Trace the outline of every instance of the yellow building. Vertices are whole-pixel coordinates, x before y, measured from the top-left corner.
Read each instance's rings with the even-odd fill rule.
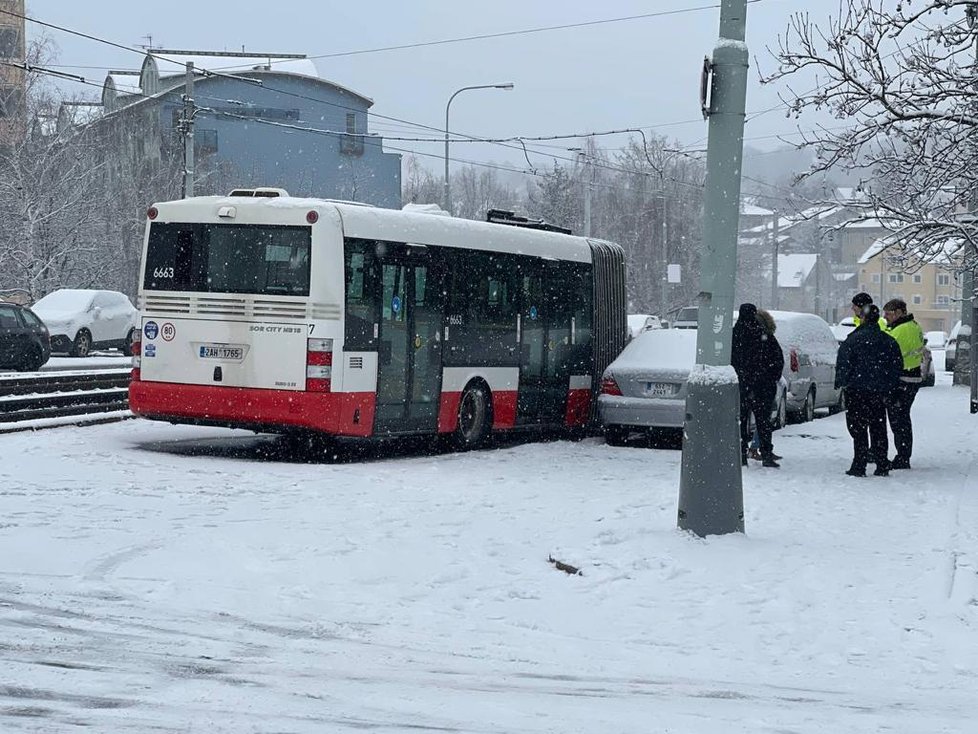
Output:
[[[935,330],[949,331],[960,317],[960,284],[956,278],[952,264],[949,260],[929,262],[907,273],[902,259],[888,253],[883,242],[879,240],[866,250],[858,262],[858,275],[859,289],[870,294],[880,307],[893,298],[902,298],[924,331]]]
[[[10,144],[20,139],[25,129],[25,116],[26,74],[24,70],[11,66],[8,62],[25,63],[25,22],[22,17],[25,11],[25,0],[0,0],[0,10],[15,14],[0,13],[0,145]]]

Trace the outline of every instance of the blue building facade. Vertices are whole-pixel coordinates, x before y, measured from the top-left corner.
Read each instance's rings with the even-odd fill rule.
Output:
[[[102,97],[103,114],[95,123],[117,147],[129,148],[125,158],[164,161],[182,160],[184,141],[178,126],[184,111],[185,62],[194,61],[194,146],[198,172],[196,194],[225,193],[224,188],[266,186],[285,188],[291,195],[341,199],[392,208],[401,207],[401,155],[383,152],[383,137],[368,134],[368,111],[373,103],[369,98],[319,77],[311,60],[240,59],[153,52],[146,56],[139,73],[112,72],[105,81]]]

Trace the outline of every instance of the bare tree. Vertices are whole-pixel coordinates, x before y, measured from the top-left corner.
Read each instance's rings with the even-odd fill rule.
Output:
[[[978,107],[974,33],[963,11],[974,8],[976,0],[929,0],[894,2],[890,0],[842,0],[839,16],[821,26],[813,23],[807,13],[794,14],[774,53],[779,67],[761,78],[764,83],[781,82],[789,90],[781,96],[795,118],[809,110],[825,110],[844,123],[838,127],[822,125],[806,133],[802,145],[814,148],[817,157],[806,177],[818,176],[840,167],[858,174],[867,206],[863,217],[884,219],[893,230],[889,248],[911,270],[935,258],[952,258],[961,269],[974,270],[978,265],[974,247],[978,228],[972,217],[960,216],[971,209],[978,185],[978,147],[975,143]]]

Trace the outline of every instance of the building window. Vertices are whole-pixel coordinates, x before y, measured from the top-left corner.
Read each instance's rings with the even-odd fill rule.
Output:
[[[194,133],[194,144],[195,154],[200,155],[208,155],[215,154],[218,150],[218,137],[216,129],[197,129]]]
[[[936,305],[941,306],[945,306],[950,305],[950,297],[946,295],[937,295],[935,301]]]
[[[2,86],[0,89],[0,118],[17,117],[23,110],[23,89],[11,86]]]
[[[355,113],[349,112],[346,115],[346,133],[353,134],[357,133],[356,124],[356,118]]]
[[[950,274],[938,274],[937,279],[937,286],[950,286]]]
[[[918,284],[922,283],[922,277],[919,273],[913,275],[913,283]]]
[[[20,35],[18,27],[6,25],[0,25],[0,58],[22,60],[23,53],[21,49]]]
[[[913,295],[912,300],[913,305],[920,305],[923,303],[923,299],[921,295],[917,294]]]
[[[875,285],[880,283],[880,274],[876,273],[872,274],[872,281]]]
[[[904,277],[902,273],[891,273],[888,277],[889,283],[904,283]]]

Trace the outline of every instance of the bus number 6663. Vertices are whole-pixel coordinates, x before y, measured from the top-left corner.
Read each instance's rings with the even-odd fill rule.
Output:
[[[156,267],[153,271],[153,278],[167,278],[172,279],[174,276],[174,267]]]

